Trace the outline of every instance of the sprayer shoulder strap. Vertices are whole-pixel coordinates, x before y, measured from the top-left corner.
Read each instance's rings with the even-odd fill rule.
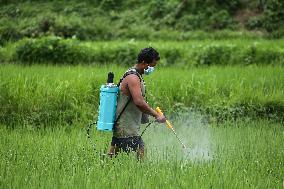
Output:
[[[128,76],[129,75],[134,74],[138,76],[140,80],[140,82],[143,81],[141,76],[136,70],[132,68],[133,69],[130,69],[124,73],[123,77],[121,78],[118,84],[118,88],[119,87],[124,78]],[[117,122],[121,116],[122,114],[123,113],[130,102],[132,98],[131,99],[131,95],[130,97],[122,110],[119,114],[115,121],[116,124]]]
[[[123,76],[120,80],[118,84],[119,87],[124,78],[128,76],[128,75],[135,74],[137,77],[138,75],[138,77],[141,83],[143,81],[142,77],[137,71],[135,68],[131,68],[125,72]]]
[[[119,87],[123,80],[123,79],[129,75],[133,74],[137,76],[139,78],[140,82],[140,83],[144,83],[145,84],[144,80],[143,78],[135,68],[131,68],[125,72],[123,76],[120,80],[118,84],[116,85]],[[145,90],[145,95],[144,93],[143,97],[146,97],[146,88],[144,84]]]

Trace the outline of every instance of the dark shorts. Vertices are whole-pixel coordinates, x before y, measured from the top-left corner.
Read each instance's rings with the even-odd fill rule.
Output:
[[[138,148],[144,148],[144,143],[141,137],[142,136],[132,136],[134,137],[122,138],[112,137],[112,140],[111,145],[114,146],[115,146],[124,151],[124,152],[137,151]]]

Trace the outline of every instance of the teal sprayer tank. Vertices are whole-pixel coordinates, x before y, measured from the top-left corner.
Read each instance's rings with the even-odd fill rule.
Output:
[[[118,90],[118,86],[113,83],[114,74],[111,71],[108,75],[108,79],[106,84],[101,86],[100,91],[100,101],[98,119],[97,125],[97,129],[103,131],[112,131],[114,125],[116,113],[117,98]]]

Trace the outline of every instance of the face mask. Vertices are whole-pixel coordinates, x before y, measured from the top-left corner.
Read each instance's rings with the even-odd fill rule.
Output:
[[[154,67],[148,66],[148,68],[146,69],[144,69],[144,74],[147,75],[151,75],[149,74],[153,73],[154,69]]]

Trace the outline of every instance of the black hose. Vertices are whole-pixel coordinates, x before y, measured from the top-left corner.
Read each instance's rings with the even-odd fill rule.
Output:
[[[142,136],[145,132],[147,129],[153,122],[149,122],[143,131],[140,136],[142,137]]]

